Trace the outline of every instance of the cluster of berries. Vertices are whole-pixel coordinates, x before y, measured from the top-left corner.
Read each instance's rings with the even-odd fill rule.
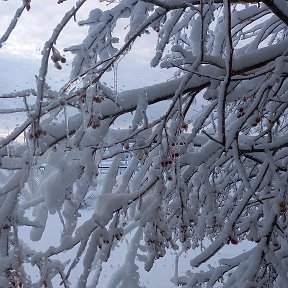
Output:
[[[64,63],[62,64],[66,63],[66,58],[60,54],[60,53],[53,45],[52,50],[51,60],[54,62],[54,66],[59,70],[63,69],[62,68],[62,67],[59,62]]]
[[[257,113],[255,113],[255,114],[251,116],[249,121],[250,127],[256,127],[261,121],[262,120],[259,114]],[[237,118],[239,118],[245,115],[245,108],[241,106],[241,107],[238,108],[238,111]]]
[[[171,170],[170,172],[172,166],[173,160],[173,159],[169,157],[166,159],[161,161],[161,166],[164,167],[165,170],[167,170],[166,172],[167,176],[167,180],[170,181],[174,180],[173,179],[173,177],[174,176],[170,175]]]
[[[91,123],[91,127],[94,129],[96,129],[100,127],[101,126],[101,122],[99,118],[99,117],[94,116],[92,119]]]
[[[85,103],[86,99],[87,94],[86,96],[86,90],[82,89],[80,91],[79,89],[76,93],[76,97],[77,95],[80,99],[81,104],[82,103]]]
[[[42,128],[39,124],[40,123],[33,123],[31,124],[31,128],[30,128],[28,136],[30,140],[37,138],[41,137],[39,136],[43,136],[47,135],[47,131]]]
[[[97,95],[93,96],[93,102],[97,103],[101,103],[104,99],[105,98],[101,95]]]
[[[187,132],[188,128],[188,123],[184,122],[182,122],[180,126],[180,130],[183,131]]]
[[[31,8],[31,0],[26,0],[25,3],[26,1],[25,6],[27,11],[29,11]]]

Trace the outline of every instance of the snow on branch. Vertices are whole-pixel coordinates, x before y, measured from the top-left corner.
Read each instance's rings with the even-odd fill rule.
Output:
[[[110,287],[134,288],[143,286],[142,275],[144,270],[152,273],[160,258],[171,259],[171,251],[177,255],[174,277],[170,280],[181,287],[284,287],[287,282],[287,231],[288,97],[288,63],[286,9],[281,0],[260,3],[246,0],[236,1],[231,0],[206,2],[196,0],[178,1],[148,0],[103,1],[114,5],[103,11],[95,4],[87,19],[79,21],[79,27],[88,27],[87,36],[81,44],[76,44],[64,50],[75,54],[70,80],[57,92],[46,84],[49,56],[58,68],[63,58],[55,42],[65,31],[67,24],[85,5],[81,0],[67,12],[44,45],[36,90],[30,89],[0,95],[1,101],[11,101],[19,97],[23,102],[21,107],[1,107],[2,116],[24,114],[24,121],[8,135],[0,138],[0,253],[3,260],[0,264],[0,286],[35,287],[103,287],[102,271],[119,249],[127,244],[129,248],[106,284]],[[102,78],[121,60],[125,64],[127,54],[133,51],[135,43],[145,32],[148,45],[155,47],[155,52],[150,55],[151,66],[174,70],[174,78],[130,90],[112,91]],[[188,257],[190,265],[186,266],[184,275],[181,268],[184,253]],[[56,240],[39,249],[34,248],[30,241],[41,243]],[[46,236],[53,221],[53,240]],[[232,252],[223,259],[219,259],[225,248]],[[248,252],[242,252],[241,245],[245,245]]]
[[[23,2],[22,6],[17,9],[14,16],[9,25],[7,29],[4,34],[0,37],[0,49],[2,48],[4,44],[8,39],[10,35],[16,26],[18,21],[26,7],[26,4],[24,3]]]

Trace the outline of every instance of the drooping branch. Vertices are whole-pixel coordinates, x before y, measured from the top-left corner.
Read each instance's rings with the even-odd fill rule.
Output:
[[[39,69],[39,74],[37,78],[37,100],[35,105],[35,109],[33,117],[33,121],[38,120],[40,119],[45,86],[46,82],[46,77],[48,69],[48,64],[50,53],[60,34],[70,20],[74,17],[76,13],[82,6],[86,1],[87,0],[81,0],[76,3],[76,4],[71,10],[66,13],[62,20],[56,27],[53,32],[51,37],[50,38],[45,44],[43,49],[43,53],[40,70]]]

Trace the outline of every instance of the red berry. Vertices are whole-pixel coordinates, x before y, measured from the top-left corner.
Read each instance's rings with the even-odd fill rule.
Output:
[[[101,103],[102,101],[101,97],[99,96],[93,96],[93,101],[95,101],[97,103]]]
[[[99,123],[101,122],[93,122],[92,125],[91,125],[93,129],[99,128],[101,124]]]
[[[123,149],[128,150],[129,148],[129,143],[127,140],[123,145]],[[161,163],[162,163],[162,162],[161,161]]]
[[[282,201],[279,205],[281,213],[285,213],[287,211],[287,207],[285,203],[285,202]]]
[[[256,124],[257,123],[260,123],[261,119],[259,116],[255,119]]]
[[[230,242],[232,243],[230,244],[237,245],[238,244],[238,240],[235,238],[231,238]]]
[[[188,124],[184,122],[181,124],[181,128],[185,130],[186,132],[188,128]]]
[[[66,101],[62,99],[60,101],[59,99],[59,103],[62,107],[63,106],[66,104]]]

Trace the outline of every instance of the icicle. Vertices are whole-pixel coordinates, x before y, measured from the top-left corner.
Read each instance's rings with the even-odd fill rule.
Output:
[[[113,90],[115,94],[115,101],[117,105],[118,102],[118,64],[116,61],[115,64],[113,66]]]
[[[65,102],[63,111],[64,113],[65,123],[66,131],[67,147],[70,147],[70,143],[69,130],[69,121],[67,113],[67,103]]]

